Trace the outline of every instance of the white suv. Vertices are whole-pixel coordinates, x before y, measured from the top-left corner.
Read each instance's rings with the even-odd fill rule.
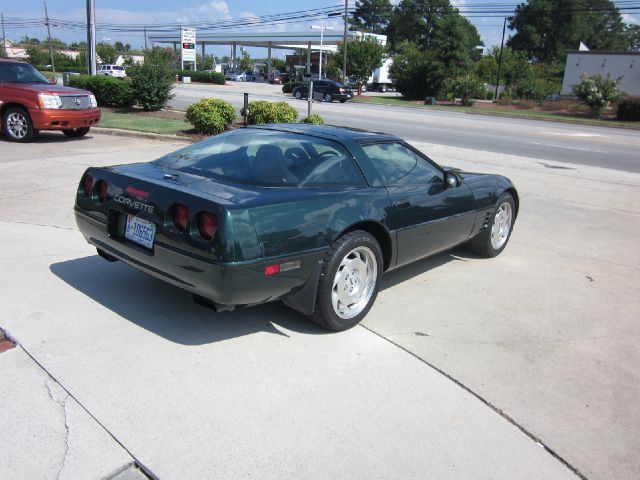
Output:
[[[100,65],[97,69],[97,75],[102,75],[120,78],[125,78],[126,74],[125,69],[121,66],[116,65],[112,64],[108,64],[104,65]]]

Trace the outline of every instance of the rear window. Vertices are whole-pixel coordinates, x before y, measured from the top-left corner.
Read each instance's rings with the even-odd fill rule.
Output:
[[[363,179],[350,154],[338,143],[300,134],[246,129],[223,134],[164,156],[154,162],[159,165],[207,177],[225,179],[246,184],[275,187],[342,187],[362,185]]]
[[[114,65],[113,70],[117,70],[120,71],[124,70],[124,68],[120,66],[115,66]]]

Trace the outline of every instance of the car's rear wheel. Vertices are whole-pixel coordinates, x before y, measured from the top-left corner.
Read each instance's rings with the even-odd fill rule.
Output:
[[[5,134],[9,140],[17,142],[27,142],[33,139],[39,132],[35,129],[28,113],[25,109],[17,107],[14,107],[7,109],[3,117],[3,122]]]
[[[515,220],[515,202],[512,195],[508,193],[504,193],[499,199],[494,213],[487,227],[478,235],[472,239],[469,243],[473,250],[482,255],[488,257],[494,257],[500,254],[506,246],[510,238]]]
[[[342,99],[341,98],[340,103],[344,103],[348,100],[345,99]]]
[[[322,269],[317,291],[315,311],[311,318],[317,323],[331,330],[340,331],[348,329],[359,323],[366,315],[376,299],[383,267],[382,262],[382,253],[379,245],[375,238],[365,231],[357,230],[344,235],[335,241],[326,252],[323,259]]]
[[[63,129],[62,131],[66,136],[76,138],[85,136],[90,130],[90,127],[77,127],[79,128],[67,129]]]
[[[333,100],[333,98],[331,94],[328,93],[324,95],[324,101],[327,102],[331,103]]]
[[[296,91],[295,94],[295,98],[299,100],[302,99],[302,95],[300,91]]]

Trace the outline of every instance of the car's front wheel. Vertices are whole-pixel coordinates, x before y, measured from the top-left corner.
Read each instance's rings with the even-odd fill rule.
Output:
[[[86,135],[90,130],[90,127],[77,127],[79,128],[67,129],[63,129],[62,131],[66,136],[74,138],[82,137]]]
[[[3,124],[5,133],[8,139],[17,142],[27,142],[33,139],[39,132],[35,129],[28,113],[25,109],[17,107],[14,107],[7,109],[3,117]]]
[[[360,322],[366,315],[372,306],[378,294],[379,282],[383,269],[381,248],[375,238],[365,231],[356,230],[342,236],[333,243],[324,255],[320,279],[318,283],[315,311],[311,318],[317,323],[331,330],[341,331],[351,328]]]
[[[500,254],[506,246],[510,238],[512,232],[516,214],[514,197],[508,193],[504,193],[499,199],[495,210],[486,228],[468,243],[478,254],[488,257],[494,257]]]

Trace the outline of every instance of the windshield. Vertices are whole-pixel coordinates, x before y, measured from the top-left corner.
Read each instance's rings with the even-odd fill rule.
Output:
[[[26,63],[12,62],[0,62],[0,83],[41,83],[50,84],[46,77],[39,72],[32,66]]]
[[[275,187],[341,187],[362,185],[363,180],[352,158],[342,146],[334,142],[299,134],[248,129],[243,129],[220,135],[169,154],[155,161],[158,165],[207,177],[224,179],[246,184]]]

